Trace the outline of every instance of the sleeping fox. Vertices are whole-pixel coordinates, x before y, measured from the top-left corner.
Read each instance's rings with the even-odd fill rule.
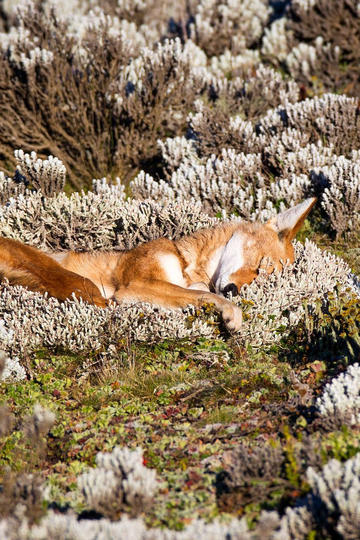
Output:
[[[281,270],[283,262],[294,262],[294,251],[292,241],[315,203],[316,198],[310,198],[273,218],[265,224],[238,222],[226,223],[203,229],[175,241],[161,238],[145,243],[125,252],[76,253],[72,252],[46,253],[12,239],[0,238],[0,275],[7,278],[11,284],[22,285],[33,291],[45,292],[62,301],[75,295],[90,303],[105,308],[110,298],[117,302],[141,301],[169,308],[182,308],[190,304],[197,306],[212,303],[221,314],[229,330],[236,331],[241,327],[242,315],[240,308],[226,298],[228,293],[237,294],[242,285],[251,283],[267,260],[266,271]]]

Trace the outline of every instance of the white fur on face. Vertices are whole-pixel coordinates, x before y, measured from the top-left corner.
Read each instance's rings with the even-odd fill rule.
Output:
[[[247,247],[249,243],[248,238],[240,232],[235,232],[225,247],[221,257],[214,277],[216,293],[221,292],[229,282],[229,276],[241,268],[245,266],[245,246]]]

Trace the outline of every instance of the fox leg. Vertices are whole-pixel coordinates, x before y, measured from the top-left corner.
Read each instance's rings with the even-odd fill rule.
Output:
[[[210,290],[208,286],[203,282],[195,282],[197,283],[193,283],[187,287],[187,289],[194,290],[210,292]]]
[[[0,278],[3,277],[7,278],[11,284],[24,286],[35,292],[47,293],[51,296],[55,297],[60,300],[71,298],[73,294],[92,304],[102,307],[106,307],[106,302],[99,290],[93,282],[86,278],[75,273],[65,269],[50,257],[41,251],[37,249],[12,239],[0,238]]]
[[[190,304],[200,307],[205,304],[214,304],[216,309],[220,312],[228,329],[232,331],[239,331],[242,321],[242,312],[235,304],[213,293],[201,290],[187,289],[170,283],[165,281],[155,280],[138,280],[130,282],[128,286],[124,287],[119,287],[114,294],[114,299],[119,302],[129,300],[141,301],[169,308],[183,308]]]

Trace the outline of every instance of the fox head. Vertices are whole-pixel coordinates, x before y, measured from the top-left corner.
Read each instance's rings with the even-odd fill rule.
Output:
[[[215,278],[215,292],[226,295],[230,292],[234,295],[238,294],[238,290],[245,284],[250,284],[257,276],[262,267],[269,273],[275,270],[281,270],[284,263],[293,263],[295,257],[292,242],[296,234],[302,226],[311,209],[316,202],[316,198],[309,198],[300,204],[285,211],[268,221],[265,225],[255,224],[239,224],[239,228],[235,231],[226,245],[220,259]]]

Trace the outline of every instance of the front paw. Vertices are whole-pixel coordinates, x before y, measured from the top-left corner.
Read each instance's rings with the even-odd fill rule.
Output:
[[[225,306],[223,307],[222,312],[222,316],[228,330],[232,332],[236,332],[240,330],[242,325],[242,312],[240,308],[231,302],[227,302]]]

